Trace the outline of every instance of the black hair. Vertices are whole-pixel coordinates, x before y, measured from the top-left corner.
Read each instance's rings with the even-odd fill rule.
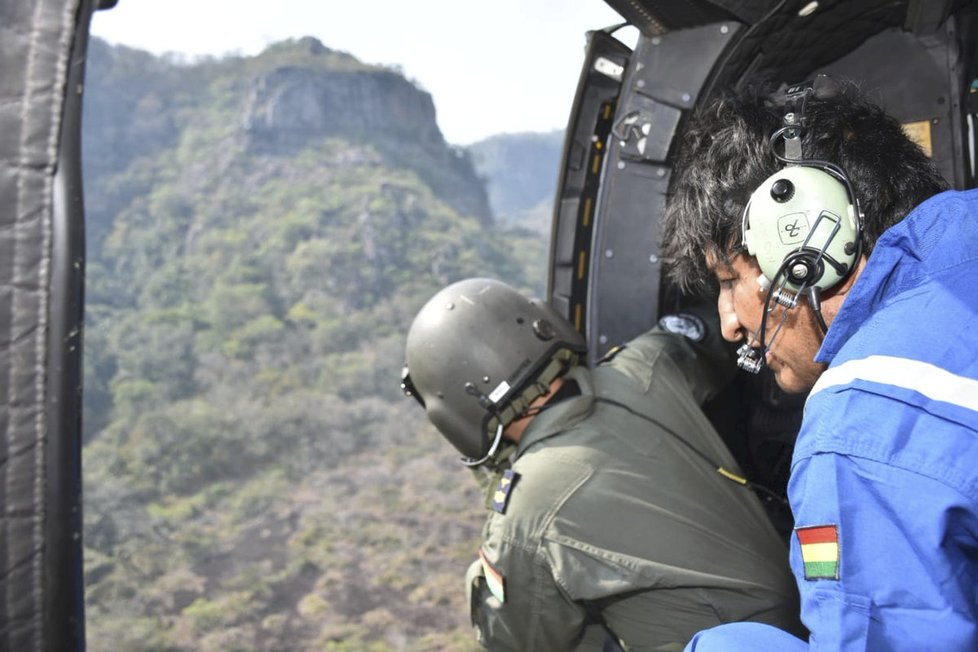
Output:
[[[663,252],[670,261],[670,277],[682,289],[690,292],[711,284],[712,277],[706,264],[707,256],[726,262],[740,247],[742,213],[753,190],[781,167],[768,145],[770,135],[782,125],[784,110],[764,87],[755,87],[736,93],[726,94],[706,105],[691,117],[685,132],[663,222]],[[863,251],[868,254],[881,234],[904,217],[918,204],[949,186],[920,148],[905,135],[899,123],[876,105],[866,100],[852,83],[840,82],[840,92],[830,99],[809,98],[805,106],[806,129],[802,139],[804,158],[833,162],[848,174],[863,213]]]

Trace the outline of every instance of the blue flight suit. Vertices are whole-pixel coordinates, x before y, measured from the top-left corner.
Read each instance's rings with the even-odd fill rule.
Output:
[[[929,199],[882,236],[829,330],[816,360],[830,364],[809,395],[793,459],[789,495],[796,522],[789,558],[802,598],[802,620],[811,633],[808,644],[772,627],[750,623],[724,625],[697,634],[686,650],[978,650],[978,191],[950,192]]]

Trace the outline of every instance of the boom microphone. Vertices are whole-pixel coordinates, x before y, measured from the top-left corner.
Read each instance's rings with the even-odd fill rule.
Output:
[[[756,374],[760,372],[765,362],[763,353],[760,349],[756,349],[752,346],[753,340],[746,342],[739,347],[737,351],[737,364],[740,369],[752,374]]]
[[[788,311],[798,306],[798,300],[805,292],[817,313],[820,325],[825,323],[822,319],[818,291],[813,296],[806,293],[807,287],[803,281],[801,288],[792,294],[787,288],[788,278],[785,270],[791,263],[790,258],[785,260],[781,267],[775,275],[774,282],[778,285],[768,285],[764,302],[760,326],[757,334],[738,348],[738,366],[749,373],[758,374],[766,363],[766,355],[771,349],[787,319]],[[782,306],[783,312],[768,345],[767,332],[768,318],[778,305]]]
[[[823,74],[818,74],[812,82],[812,92],[815,97],[822,100],[831,100],[839,96],[841,91],[839,83],[830,76]]]

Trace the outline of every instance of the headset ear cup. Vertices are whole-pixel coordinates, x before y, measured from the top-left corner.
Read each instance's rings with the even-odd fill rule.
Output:
[[[764,275],[773,281],[780,275],[791,288],[814,287],[825,290],[840,282],[854,266],[859,247],[855,246],[859,236],[853,216],[855,208],[846,185],[823,169],[802,165],[792,165],[777,172],[764,181],[752,194],[743,219],[743,241],[748,253],[755,257]],[[786,185],[794,190],[790,193],[780,192]],[[792,273],[792,266],[798,267],[798,274]]]
[[[803,284],[807,287],[817,287],[824,289],[819,285],[824,276],[825,268],[824,262],[819,260],[819,251],[805,249],[789,255],[783,263],[785,268],[784,272],[791,283],[799,286]]]
[[[754,255],[754,241],[751,235],[751,230],[749,220],[751,205],[750,199],[747,204],[744,208],[741,218],[742,248],[747,251],[747,253],[753,256]]]

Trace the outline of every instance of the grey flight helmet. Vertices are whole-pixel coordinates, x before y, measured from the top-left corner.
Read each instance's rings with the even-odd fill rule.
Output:
[[[475,278],[456,282],[434,295],[418,313],[408,332],[402,389],[424,407],[431,422],[462,454],[464,463],[474,466],[492,458],[503,428],[525,411],[533,400],[547,392],[550,382],[560,375],[586,351],[585,339],[573,326],[544,301],[528,298],[499,280]]]

